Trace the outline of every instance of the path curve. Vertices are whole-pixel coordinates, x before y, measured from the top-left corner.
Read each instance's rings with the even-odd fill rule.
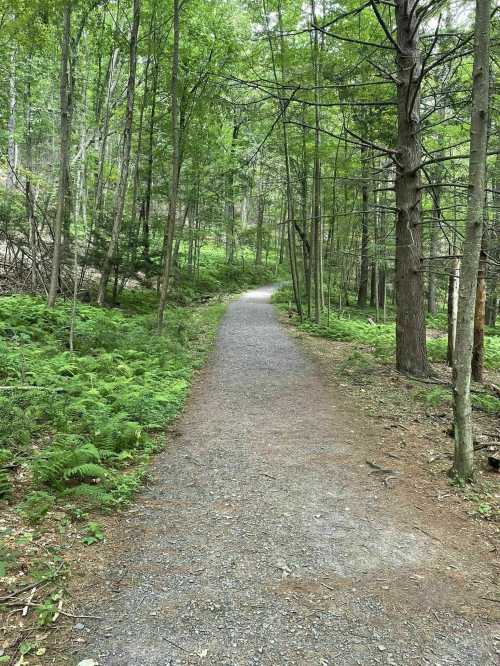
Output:
[[[313,363],[279,323],[269,300],[271,287],[250,291],[228,307],[210,362],[194,388],[185,412],[176,425],[176,437],[154,465],[154,482],[121,522],[122,546],[103,575],[109,584],[95,594],[102,599],[86,611],[105,617],[102,621],[85,620],[88,643],[78,656],[97,659],[101,666],[157,666],[196,664],[215,666],[285,665],[318,666],[381,664],[487,665],[496,663],[491,627],[458,611],[465,598],[461,580],[453,577],[459,555],[418,531],[381,497],[381,484],[367,481],[367,471],[353,464],[353,449],[364,445],[343,415],[332,408],[332,397]]]

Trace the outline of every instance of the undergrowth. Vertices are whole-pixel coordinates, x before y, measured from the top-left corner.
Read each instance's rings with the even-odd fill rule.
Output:
[[[373,364],[369,361],[370,357],[384,363],[395,363],[395,332],[394,313],[388,309],[388,323],[378,323],[374,321],[375,311],[369,308],[361,310],[352,306],[343,308],[341,312],[332,308],[329,313],[324,311],[319,325],[309,320],[300,321],[296,314],[292,320],[298,329],[313,335],[336,341],[356,343],[362,348],[353,352],[337,370],[337,372],[366,377],[373,371]],[[487,329],[485,338],[484,365],[486,369],[493,370],[500,369],[500,336],[496,334],[495,329]],[[451,403],[451,390],[446,388],[437,387],[421,389],[415,393],[415,397],[430,407],[436,407]],[[490,414],[500,414],[500,399],[493,394],[473,392],[470,398],[474,407]],[[427,339],[428,359],[433,363],[445,363],[447,356],[447,337],[441,337]],[[286,283],[273,296],[273,302],[282,309],[293,311],[291,288]],[[446,331],[446,313],[428,315],[427,324],[430,329]]]
[[[319,326],[311,321],[296,322],[299,329],[318,336],[340,341],[355,342],[369,348],[379,360],[386,362],[393,362],[395,353],[395,334],[394,313],[390,309],[387,323],[378,323],[374,321],[375,311],[370,308],[362,309],[351,307],[347,307],[339,311],[332,307],[329,317],[325,311],[322,316]],[[428,327],[444,333],[442,337],[428,339],[427,346],[430,361],[436,363],[445,362],[447,353],[446,322],[446,316],[443,312],[435,315],[428,315],[427,322]],[[494,328],[487,328],[485,338],[484,363],[485,368],[491,370],[500,370],[500,336]],[[292,294],[289,286],[285,285],[273,295],[273,302],[284,309],[289,307],[292,302]]]
[[[0,299],[0,404],[4,417],[0,424],[0,458],[14,471],[21,469],[31,477],[30,492],[42,491],[104,508],[118,506],[128,500],[136,487],[135,478],[157,445],[152,434],[163,429],[182,408],[193,370],[202,363],[223,308],[221,304],[195,308],[171,308],[168,313],[165,335],[154,335],[154,314],[132,314],[80,304],[78,308],[73,353],[68,348],[70,305],[61,304],[51,311],[41,299],[27,296],[14,296]],[[11,489],[4,466],[0,484],[3,496],[8,496]],[[32,493],[31,502],[35,507],[37,495]],[[25,505],[25,511],[37,515]]]

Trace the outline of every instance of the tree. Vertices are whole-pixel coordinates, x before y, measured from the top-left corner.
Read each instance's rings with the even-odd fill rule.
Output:
[[[490,0],[476,0],[476,9],[474,37],[474,60],[472,80],[472,103],[470,137],[469,188],[466,228],[461,269],[458,305],[458,312],[453,372],[454,388],[455,451],[452,473],[464,481],[473,477],[474,456],[470,392],[476,288],[483,232],[483,214],[485,195],[489,89],[490,15]]]
[[[398,140],[396,174],[396,248],[395,271],[397,312],[396,317],[396,366],[400,371],[417,376],[427,376],[430,370],[427,358],[423,274],[421,265],[422,245],[420,171],[421,163],[420,88],[424,74],[421,52],[418,47],[420,18],[417,12],[418,1],[396,0],[397,43],[394,45],[397,53],[397,102]]]
[[[171,133],[172,145],[171,178],[169,208],[164,240],[163,267],[157,323],[158,332],[162,332],[166,303],[167,299],[172,258],[172,250],[176,223],[179,177],[179,159],[178,92],[179,50],[180,28],[180,13],[179,0],[173,0],[173,28],[174,40],[172,53],[171,76]]]
[[[133,0],[133,18],[130,36],[129,57],[129,74],[127,88],[127,105],[123,132],[120,176],[116,198],[116,207],[111,237],[102,269],[97,298],[98,304],[102,306],[105,301],[107,287],[113,264],[117,260],[116,255],[123,218],[128,181],[132,134],[132,126],[134,107],[135,86],[137,62],[137,46],[140,17],[140,0]]]
[[[60,79],[60,122],[59,181],[56,218],[53,235],[54,239],[51,276],[47,300],[48,307],[54,307],[56,301],[59,281],[61,258],[61,244],[63,228],[67,222],[70,208],[70,189],[69,156],[71,136],[72,106],[71,92],[72,86],[69,80],[70,74],[70,52],[72,3],[68,1],[63,4],[63,26],[61,52]]]

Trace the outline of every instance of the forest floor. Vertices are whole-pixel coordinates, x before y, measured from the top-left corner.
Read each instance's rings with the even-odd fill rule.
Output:
[[[494,524],[467,516],[469,505],[437,469],[431,476],[424,455],[434,446],[432,426],[417,420],[408,426],[378,389],[362,385],[335,373],[331,359],[340,353],[337,344],[298,333],[289,336],[269,302],[270,288],[251,291],[228,308],[208,367],[201,372],[184,412],[170,432],[170,443],[154,464],[151,483],[131,509],[105,520],[105,543],[84,551],[72,577],[71,602],[79,618],[67,619],[67,632],[57,636],[60,655],[42,663],[73,664],[85,659],[100,666],[210,664],[216,666],[385,664],[496,665],[500,651],[497,530]]]

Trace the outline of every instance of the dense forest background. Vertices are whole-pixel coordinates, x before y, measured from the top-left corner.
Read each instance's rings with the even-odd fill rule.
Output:
[[[223,312],[223,296],[260,283],[281,283],[274,297],[292,324],[315,336],[351,342],[429,388],[429,402],[453,404],[455,452],[450,474],[459,486],[474,478],[476,440],[471,410],[500,415],[500,338],[497,326],[500,264],[500,26],[498,9],[488,0],[342,0],[183,0],[0,0],[0,409],[0,499],[8,502],[13,539],[0,549],[0,573],[10,575],[10,589],[17,589],[22,574],[16,536],[20,519],[39,526],[57,507],[70,521],[88,520],[88,511],[116,509],[126,505],[147,474],[148,457],[161,446],[161,433],[182,407],[194,372],[204,362]],[[44,560],[37,580],[55,580],[62,569],[58,554],[42,559],[43,537],[26,557]],[[50,623],[62,598],[48,595],[38,613],[40,624]],[[84,529],[88,544],[102,540],[99,524],[90,520]],[[489,449],[491,470],[500,465],[495,446]],[[372,362],[360,353],[353,359],[362,370]],[[482,513],[494,516],[491,499]]]
[[[368,341],[402,372],[433,382],[432,360],[453,364],[456,451],[453,473],[466,480],[474,474],[470,382],[484,380],[484,370],[500,367],[500,347],[496,333],[500,252],[499,53],[499,15],[488,1],[415,0],[352,2],[198,1],[161,3],[156,0],[18,1],[1,4],[0,227],[1,282],[2,298],[2,401],[7,415],[2,447],[4,495],[10,492],[9,460],[26,461],[26,451],[40,434],[50,439],[34,469],[41,483],[75,492],[68,478],[95,479],[105,456],[97,445],[104,420],[111,416],[132,439],[157,423],[157,417],[113,403],[128,384],[92,395],[92,373],[102,373],[102,359],[91,368],[90,356],[100,349],[108,356],[139,347],[147,358],[160,344],[153,333],[164,333],[179,347],[204,337],[200,306],[215,295],[290,276],[278,297],[297,323],[316,333]],[[489,378],[486,404],[495,413],[500,390]],[[70,406],[60,376],[70,376],[79,404]],[[158,376],[153,373],[136,399],[143,404]],[[426,323],[443,334],[427,340]],[[354,317],[359,328],[346,332],[344,323]],[[54,462],[62,449],[73,459]]]

